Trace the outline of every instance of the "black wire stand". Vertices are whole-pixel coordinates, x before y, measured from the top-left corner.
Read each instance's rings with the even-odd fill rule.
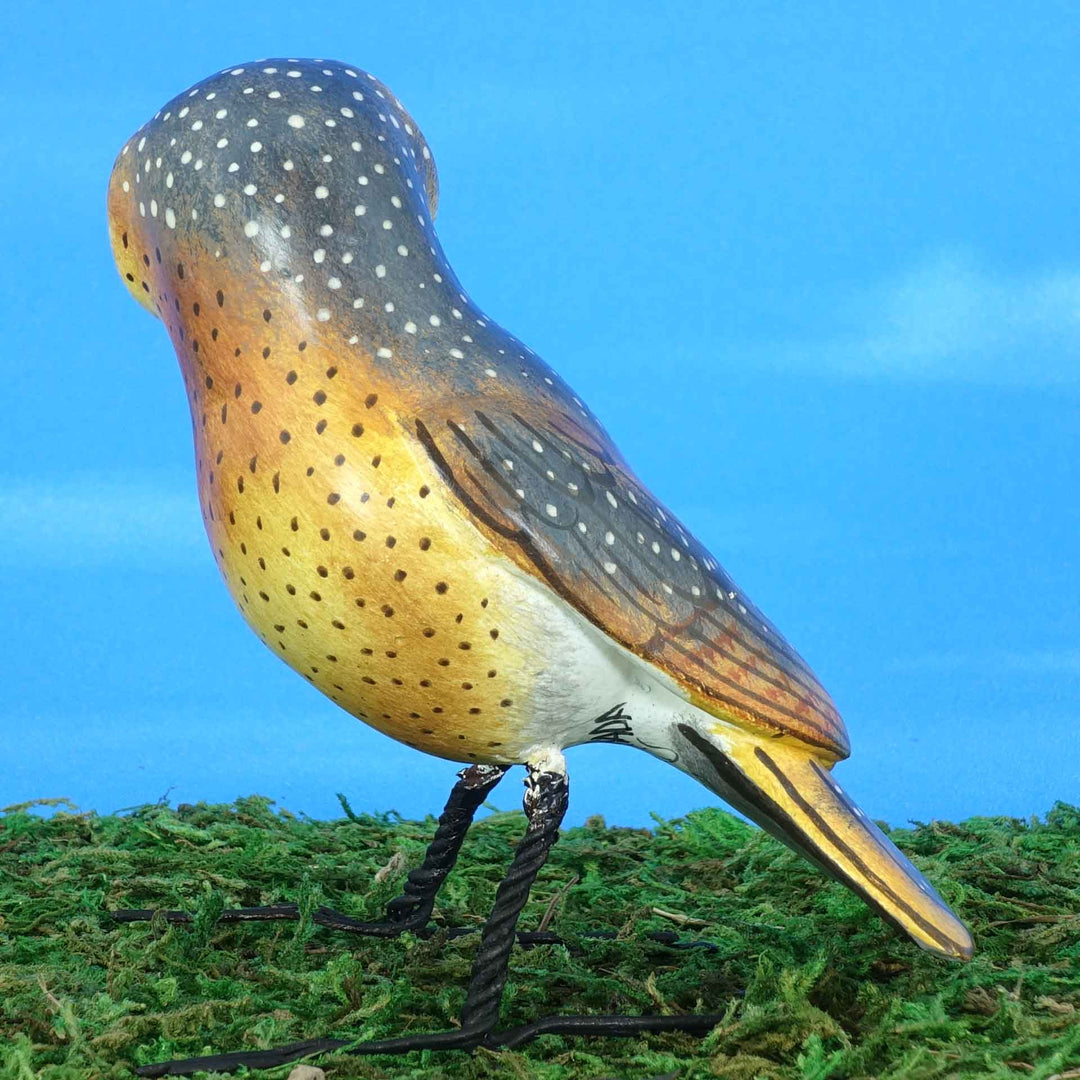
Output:
[[[515,1049],[544,1034],[617,1037],[676,1031],[702,1037],[723,1018],[718,1013],[675,1016],[549,1016],[518,1027],[495,1031],[513,945],[530,946],[568,944],[551,931],[517,931],[517,921],[537,874],[555,841],[569,800],[566,774],[528,767],[524,804],[528,825],[507,874],[498,889],[493,909],[483,928],[458,1029],[358,1042],[334,1038],[314,1039],[265,1050],[236,1052],[150,1064],[134,1069],[142,1077],[181,1076],[203,1071],[229,1072],[241,1067],[272,1068],[318,1053],[343,1052],[354,1055],[403,1054],[418,1050],[471,1050],[479,1047]],[[389,902],[383,922],[364,922],[322,906],[309,915],[314,924],[345,932],[387,938],[408,931],[426,939],[440,932],[453,939],[477,931],[469,927],[436,928],[429,924],[437,891],[452,868],[476,810],[507,771],[503,766],[475,765],[460,771],[422,865],[408,874],[402,895]],[[295,903],[226,910],[217,918],[219,922],[298,920],[302,916]],[[111,912],[113,920],[124,923],[153,920],[156,916],[176,925],[194,921],[187,912],[130,909]],[[680,940],[676,932],[650,932],[647,939],[672,949],[717,949],[711,942]],[[594,931],[582,937],[615,940],[614,931]]]

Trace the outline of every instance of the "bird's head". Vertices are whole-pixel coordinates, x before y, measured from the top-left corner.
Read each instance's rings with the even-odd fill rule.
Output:
[[[369,221],[369,204],[392,198],[395,208],[410,211],[410,230],[399,220],[394,233],[383,238],[387,265],[400,247],[427,253],[438,202],[438,180],[434,159],[414,120],[389,90],[374,77],[335,61],[266,60],[224,70],[172,99],[124,145],[115,162],[108,189],[109,231],[116,265],[129,291],[142,306],[160,318],[184,272],[179,254],[194,262],[229,264],[231,279],[269,282],[298,298],[314,286],[326,298],[308,305],[313,312],[355,302],[334,282],[334,250],[345,236],[370,227],[379,238],[380,220]],[[368,241],[368,254],[383,254]]]

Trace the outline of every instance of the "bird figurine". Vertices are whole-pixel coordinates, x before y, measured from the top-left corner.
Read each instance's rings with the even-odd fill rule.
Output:
[[[115,160],[108,189],[109,232],[116,265],[132,296],[166,326],[178,357],[192,417],[199,502],[213,554],[236,605],[267,647],[346,711],[411,748],[464,764],[423,866],[413,871],[383,923],[351,926],[361,932],[390,934],[423,926],[476,809],[510,766],[524,764],[527,829],[484,929],[459,1030],[426,1036],[428,1046],[476,1046],[493,1035],[518,915],[568,805],[565,748],[594,741],[638,747],[688,774],[864,900],[922,947],[944,957],[968,959],[974,946],[966,928],[922,875],[839,786],[830,769],[850,753],[845,724],[807,664],[687,528],[638,480],[593,412],[543,360],[479,309],[451,269],[434,230],[439,188],[434,158],[416,123],[388,87],[361,69],[325,59],[269,59],[227,68],[174,97],[130,138]],[[234,911],[235,918],[295,917],[294,907]],[[348,930],[353,919],[323,911],[322,921]],[[366,1045],[394,1050],[392,1039]]]

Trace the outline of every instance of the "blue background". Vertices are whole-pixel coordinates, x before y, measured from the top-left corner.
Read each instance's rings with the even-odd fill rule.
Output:
[[[195,497],[189,419],[175,359],[162,328],[132,303],[110,263],[103,196],[113,157],[128,135],[172,95],[219,68],[268,55],[335,57],[386,80],[423,127],[442,175],[439,233],[452,264],[479,304],[546,358],[597,412],[643,480],[682,517],[808,659],[847,717],[854,753],[835,773],[872,817],[890,822],[1045,812],[1056,798],[1080,801],[1078,495],[1080,443],[1080,107],[1076,6],[1066,3],[562,3],[65,3],[8,10],[2,93],[0,351],[1,804],[59,794],[104,812],[146,801],[222,800],[257,791],[314,816],[338,815],[337,790],[358,809],[438,812],[457,767],[397,745],[339,711],[264,649],[233,609],[208,552]],[[571,750],[572,822],[603,812],[610,823],[638,825],[716,801],[690,779],[645,755],[616,747]],[[506,783],[492,801],[517,806],[520,787]]]

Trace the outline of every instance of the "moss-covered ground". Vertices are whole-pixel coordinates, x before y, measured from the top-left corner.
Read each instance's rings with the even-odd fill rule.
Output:
[[[677,1033],[620,1040],[544,1036],[518,1051],[418,1052],[403,1058],[326,1055],[313,1062],[334,1078],[725,1078],[924,1080],[957,1077],[1080,1078],[1080,808],[1058,802],[1043,821],[988,817],[890,832],[973,929],[978,953],[967,965],[924,953],[771,837],[720,810],[705,810],[643,830],[606,828],[599,818],[563,834],[535,887],[520,928],[548,925],[574,947],[515,948],[502,1016],[505,1027],[555,1013],[710,1011],[725,1017],[704,1041]],[[222,907],[296,900],[306,912],[323,903],[363,919],[377,919],[431,838],[435,823],[347,814],[334,821],[298,819],[256,796],[230,805],[148,806],[108,818],[60,806],[51,817],[21,805],[0,814],[0,1078],[4,1080],[122,1078],[137,1064],[204,1053],[265,1047],[321,1036],[368,1038],[453,1027],[462,1000],[478,935],[387,940],[355,937],[301,923],[217,924]],[[437,903],[435,921],[444,927],[481,924],[525,822],[521,813],[498,813],[475,824]],[[183,908],[196,913],[195,925],[115,924],[106,913],[117,907]],[[673,951],[645,940],[646,930],[672,930],[716,944],[716,950]],[[618,930],[616,940],[590,940],[583,931]],[[270,1080],[289,1076],[288,1066],[258,1074]]]

